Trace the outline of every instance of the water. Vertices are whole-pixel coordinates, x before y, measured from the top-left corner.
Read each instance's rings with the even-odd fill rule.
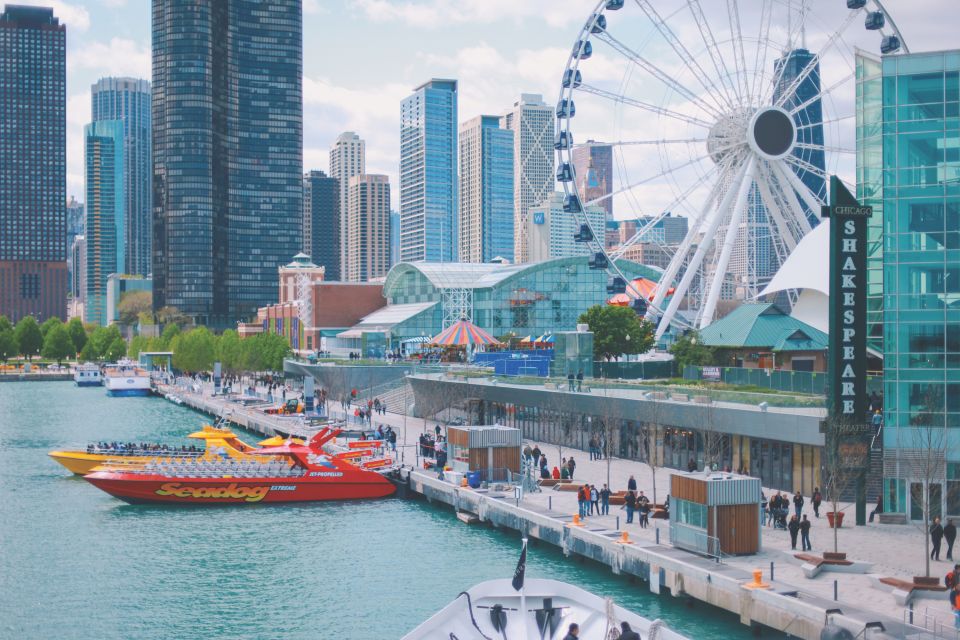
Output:
[[[50,450],[84,445],[93,440],[141,440],[187,443],[183,436],[201,426],[204,416],[157,398],[107,398],[103,389],[80,389],[67,382],[0,383],[0,604],[0,638],[283,638],[398,639],[451,600],[461,591],[485,579],[511,577],[518,556],[519,536],[479,526],[462,526],[450,510],[393,498],[379,501],[276,506],[194,508],[126,505],[75,477],[45,455]],[[640,581],[634,584],[593,563],[565,558],[557,548],[542,545],[529,549],[528,576],[565,579],[649,617],[662,617],[674,628],[697,638],[748,638],[748,632],[734,616],[680,599],[653,596]]]

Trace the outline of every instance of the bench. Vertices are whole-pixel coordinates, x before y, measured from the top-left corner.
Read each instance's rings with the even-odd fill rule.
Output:
[[[556,490],[568,492],[574,492],[578,490],[582,485],[582,483],[575,483],[570,480],[565,479],[560,481],[553,487],[555,491]]]
[[[696,395],[692,397],[692,402],[698,404],[712,404],[712,397],[708,395]]]
[[[922,592],[932,592],[937,594],[946,592],[948,587],[938,584],[918,584],[914,582],[890,577],[882,577],[876,581],[880,583],[893,588],[892,593],[897,604],[904,607]]]
[[[552,487],[561,483],[568,483],[572,481],[565,479],[544,478],[539,480],[539,485],[542,487]]]
[[[894,524],[903,525],[907,524],[906,513],[880,513],[882,514],[877,514],[880,524]]]

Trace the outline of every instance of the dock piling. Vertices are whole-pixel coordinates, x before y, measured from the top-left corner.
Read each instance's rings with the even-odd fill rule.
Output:
[[[838,601],[838,582],[836,579],[833,581],[834,601]]]
[[[772,560],[770,563],[770,578],[771,582],[774,581],[774,563]]]
[[[620,517],[618,516],[616,516],[616,530],[620,531]]]

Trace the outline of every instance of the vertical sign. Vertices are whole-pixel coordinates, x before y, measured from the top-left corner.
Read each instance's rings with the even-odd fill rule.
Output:
[[[215,362],[214,365],[213,375],[214,381],[214,395],[219,394],[221,390],[222,378],[222,366],[220,362]]]
[[[866,434],[867,391],[866,387],[867,343],[866,302],[867,282],[867,253],[866,248],[867,228],[873,207],[861,206],[836,175],[830,177],[830,206],[822,208],[823,215],[830,218],[830,291],[829,302],[828,411],[835,424],[862,426]],[[860,476],[856,483],[856,518],[858,526],[866,523],[865,475],[869,462],[867,448],[860,437],[846,429],[839,441],[835,434],[827,433],[827,446],[837,446],[843,451],[859,451],[864,454],[849,458],[851,462],[862,467]]]
[[[304,375],[304,398],[305,412],[310,414],[314,409],[314,397],[315,393],[314,388],[314,378],[310,375]]]

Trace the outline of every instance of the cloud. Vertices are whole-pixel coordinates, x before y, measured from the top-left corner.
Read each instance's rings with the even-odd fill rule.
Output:
[[[149,49],[149,43],[145,45],[139,45],[132,40],[115,37],[106,42],[95,41],[86,43],[83,47],[72,49],[67,59],[68,69],[74,71],[81,69],[87,69],[96,70],[100,76],[112,75],[117,76],[132,76],[140,78],[151,78],[151,53]]]
[[[83,92],[67,96],[67,185],[68,195],[75,195],[80,201],[85,201],[84,182],[84,127],[91,121],[91,99],[88,89]]]
[[[330,12],[328,8],[320,5],[320,0],[303,0],[302,7],[304,14],[311,15],[326,14]]]
[[[380,22],[401,22],[413,27],[424,28],[448,27],[453,24],[475,24],[508,21],[520,22],[529,18],[544,22],[551,27],[560,27],[584,20],[585,12],[582,0],[496,0],[460,0],[456,2],[444,0],[360,0],[357,5],[369,19]]]
[[[90,15],[86,7],[72,2],[66,2],[62,0],[17,0],[14,4],[46,7],[53,8],[55,17],[59,18],[61,24],[67,25],[68,33],[73,29],[80,31],[86,31],[90,26]]]

